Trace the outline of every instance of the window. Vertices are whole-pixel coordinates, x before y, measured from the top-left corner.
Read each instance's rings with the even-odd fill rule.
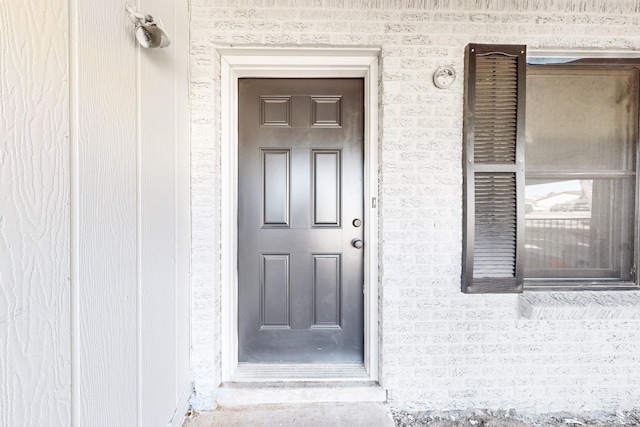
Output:
[[[463,277],[463,291],[473,293],[498,292],[520,292],[524,289],[610,289],[635,288],[635,267],[637,255],[636,202],[637,188],[636,169],[638,141],[639,70],[634,64],[622,61],[582,60],[540,65],[526,63],[526,46],[469,45],[466,52],[464,157],[465,199]]]

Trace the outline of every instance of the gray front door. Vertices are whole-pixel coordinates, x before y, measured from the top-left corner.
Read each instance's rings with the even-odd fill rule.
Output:
[[[238,300],[239,362],[297,362],[363,362],[363,127],[363,79],[239,79],[238,239]]]

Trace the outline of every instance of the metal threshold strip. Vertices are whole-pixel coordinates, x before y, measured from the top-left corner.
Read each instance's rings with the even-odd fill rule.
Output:
[[[240,363],[231,378],[231,382],[264,382],[327,381],[368,381],[369,377],[363,364],[354,363],[344,364],[336,363],[324,364],[312,363],[290,364],[266,363]]]

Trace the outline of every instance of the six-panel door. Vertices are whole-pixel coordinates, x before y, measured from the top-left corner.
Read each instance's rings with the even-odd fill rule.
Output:
[[[363,362],[363,249],[359,248],[363,235],[363,79],[239,79],[238,237],[239,362]]]

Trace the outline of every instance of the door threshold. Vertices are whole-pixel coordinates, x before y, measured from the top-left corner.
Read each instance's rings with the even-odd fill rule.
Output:
[[[273,363],[239,363],[235,372],[231,377],[231,382],[237,383],[242,382],[330,382],[355,381],[369,381],[369,377],[363,364],[355,363],[291,363],[287,364]]]

